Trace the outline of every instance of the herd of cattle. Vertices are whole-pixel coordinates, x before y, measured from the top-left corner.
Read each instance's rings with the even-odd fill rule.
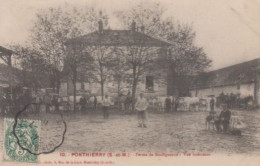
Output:
[[[205,111],[209,110],[209,104],[210,98],[206,98],[204,99],[196,97],[177,97],[179,98],[170,97],[172,105],[172,109],[175,109],[175,111]],[[165,102],[167,97],[157,97],[151,100],[148,100],[150,105],[154,106],[158,111],[163,112],[166,110],[166,104]]]
[[[177,111],[205,111],[209,110],[209,104],[210,98],[206,98],[204,99],[196,97],[181,97],[175,98],[171,96],[170,95],[171,103],[171,110],[175,109]],[[150,108],[154,109],[160,112],[165,112],[166,110],[166,100],[167,96],[157,96],[159,97],[155,97],[149,98],[147,99]],[[123,98],[125,99],[121,99],[120,104],[121,110],[126,110],[131,108],[131,100],[127,100],[127,98]],[[94,98],[93,96],[87,99],[88,106],[92,107],[94,102]],[[101,96],[97,96],[97,105],[101,105],[102,98]],[[113,98],[109,98],[114,104],[114,106],[117,106],[117,99]],[[77,96],[76,101],[79,102],[81,96]],[[72,95],[69,99],[69,101],[73,101]]]
[[[169,97],[171,101],[170,111],[205,111],[209,110],[209,102],[210,98],[203,99],[196,97],[178,97],[180,98]],[[156,97],[147,98],[149,105],[149,109],[155,110],[159,112],[165,112],[167,111],[166,104],[166,96],[160,96]],[[57,103],[58,103],[59,110],[65,111],[69,111],[73,109],[73,96],[68,96],[70,97],[59,98]],[[131,110],[131,106],[132,104],[131,100],[127,100],[127,98],[126,98],[120,101],[120,110]],[[42,99],[42,103],[38,103],[38,107],[36,105],[32,105],[32,110],[46,110],[47,104]],[[86,107],[89,108],[94,108],[94,96],[92,96],[87,99],[87,103]],[[0,113],[5,113],[12,112],[10,107],[8,105],[5,109],[1,108],[0,109]],[[76,96],[76,109],[79,110],[81,106],[79,102],[82,96]],[[100,107],[102,102],[102,97],[100,96],[96,96],[97,98],[97,107]],[[56,105],[51,102],[49,106],[51,112],[55,111]],[[110,99],[113,104],[114,102],[114,106],[117,107],[118,103],[117,99],[111,97]],[[38,102],[33,101],[33,103],[37,103]],[[29,106],[29,112],[30,108]]]

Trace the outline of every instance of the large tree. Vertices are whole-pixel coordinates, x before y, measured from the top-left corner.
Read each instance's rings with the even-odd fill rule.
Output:
[[[107,15],[102,14],[98,11],[93,8],[86,7],[72,7],[67,5],[62,7],[54,8],[50,8],[46,10],[42,10],[38,11],[37,15],[32,27],[30,38],[32,42],[33,47],[43,55],[45,62],[51,66],[48,70],[50,77],[50,85],[57,93],[60,85],[60,81],[63,75],[61,73],[63,69],[65,57],[66,57],[66,48],[65,44],[68,39],[82,35],[90,32],[95,30],[98,24],[96,20],[103,19],[106,25],[107,23]]]
[[[18,74],[19,79],[21,82],[22,86],[29,87],[30,87],[35,91],[36,91],[41,88],[46,87],[47,84],[48,86],[48,75],[46,71],[49,66],[44,61],[44,60],[39,52],[28,46],[14,45],[10,47],[12,48],[14,55],[15,60],[16,58],[16,64],[15,62],[14,67],[21,69],[22,74]]]
[[[211,62],[206,55],[202,47],[196,46],[194,42],[196,35],[191,26],[186,24],[182,24],[172,18],[165,17],[165,13],[166,9],[162,8],[159,3],[146,3],[145,6],[141,3],[128,10],[116,12],[116,15],[123,24],[123,26],[128,27],[131,25],[131,21],[134,20],[139,27],[137,28],[141,31],[149,35],[163,39],[171,42],[172,46],[167,49],[161,49],[159,56],[156,60],[150,61],[151,63],[156,62],[153,67],[166,67],[169,77],[174,78],[175,90],[179,91],[183,90],[182,86],[185,79],[188,75],[192,75],[196,74],[205,70],[210,66]],[[133,87],[136,86],[133,81]],[[133,75],[133,79],[135,79],[134,74]],[[133,74],[135,71],[133,69]]]
[[[126,57],[126,62],[131,72],[132,92],[132,112],[134,109],[136,93],[138,85],[141,80],[141,78],[147,70],[151,63],[154,62],[155,52],[156,54],[158,48],[150,47],[149,46],[147,47],[143,45],[139,45],[141,46],[126,46],[126,48],[124,50]]]
[[[170,88],[168,92],[176,96],[188,95],[188,90],[191,85],[193,76],[205,71],[210,67],[212,61],[208,58],[202,47],[198,47],[195,43],[196,33],[193,31],[192,26],[185,24],[181,24],[177,22],[174,22],[172,18],[167,18],[162,24],[162,34],[167,40],[172,42],[172,46],[167,50],[167,54],[164,54],[158,57],[158,61],[164,63],[156,63],[160,65],[163,64],[167,68],[170,79],[168,83],[172,85],[168,87]]]
[[[92,72],[93,72],[92,67],[93,69],[93,59],[91,55],[90,54],[89,50],[86,49],[85,45],[81,44],[76,44],[78,45],[69,45],[66,52],[66,58],[65,58],[63,74],[65,74],[71,81],[72,79],[73,87],[73,102],[74,112],[76,109],[76,95],[77,90],[76,87],[76,83],[86,77],[90,77]]]
[[[95,50],[92,53],[93,58],[95,59],[95,63],[96,79],[100,85],[101,89],[101,94],[103,100],[104,94],[104,88],[105,83],[110,75],[111,74],[110,70],[112,66],[111,62],[112,58],[112,53],[113,49],[111,47],[105,46],[93,46],[95,47],[90,47],[91,50]]]
[[[131,72],[132,96],[132,110],[134,110],[135,101],[137,88],[142,76],[144,76],[144,74],[152,63],[153,63],[157,53],[158,47],[148,46],[146,44],[146,40],[144,39],[143,39],[138,46],[130,44],[123,49],[126,59],[128,65]],[[155,33],[159,29],[161,17],[163,12],[160,8],[157,7],[157,4],[153,4],[152,8],[144,9],[141,4],[140,4],[128,10],[120,11],[116,11],[116,15],[124,27],[127,28],[131,27],[132,30],[140,31],[149,35]],[[138,27],[132,27],[135,23]]]
[[[116,47],[114,47],[112,53],[113,51],[113,55],[109,63],[110,65],[109,69],[111,74],[113,77],[113,81],[116,83],[117,87],[117,95],[118,109],[120,109],[121,99],[125,99],[123,98],[121,98],[123,93],[126,91],[122,91],[130,85],[126,82],[129,81],[129,66],[125,64],[127,64],[127,58],[124,56],[126,56],[122,50],[123,49],[119,49]]]

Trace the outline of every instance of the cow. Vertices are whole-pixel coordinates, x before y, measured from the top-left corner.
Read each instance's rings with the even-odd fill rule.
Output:
[[[176,109],[183,111],[193,111],[198,110],[199,102],[200,104],[200,99],[197,97],[179,97],[178,100],[178,108]]]
[[[156,98],[156,102],[157,104],[156,103],[159,112],[164,112],[165,110],[165,99],[168,97],[165,96],[161,96]]]

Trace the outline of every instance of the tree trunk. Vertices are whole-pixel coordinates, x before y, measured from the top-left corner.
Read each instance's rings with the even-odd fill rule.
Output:
[[[57,84],[56,87],[57,85],[56,90],[57,88],[56,93],[59,94],[60,86],[60,77],[57,81]]]
[[[104,81],[102,81],[100,82],[101,86],[101,93],[102,99],[103,101],[104,91]]]
[[[59,94],[60,86],[60,73],[61,72],[57,71],[56,76],[56,92],[55,93]]]
[[[117,82],[118,86],[117,93],[118,91],[118,100],[117,98],[118,102],[118,110],[120,110],[120,104],[121,106],[120,97],[120,80],[118,78]]]
[[[100,78],[101,92],[102,99],[103,101],[104,91],[104,83],[103,70],[103,66],[100,60],[99,62],[99,66],[100,74]]]
[[[73,82],[73,110],[75,113],[76,109],[76,84],[77,83]]]
[[[74,70],[73,79],[73,110],[75,113],[76,109],[76,86],[77,74]]]
[[[132,88],[132,113],[134,111],[135,107],[135,101],[136,87],[136,81],[134,80]]]
[[[133,77],[132,92],[132,112],[134,112],[135,106],[135,99],[136,87],[137,83],[136,74],[137,74],[136,71],[136,66],[133,66]]]

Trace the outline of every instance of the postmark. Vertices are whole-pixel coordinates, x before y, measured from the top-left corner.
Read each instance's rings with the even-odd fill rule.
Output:
[[[36,119],[41,122],[40,129],[38,128],[41,133],[40,137],[38,133],[39,139],[39,144],[42,146],[38,146],[38,147],[37,151],[34,151],[27,147],[22,144],[22,140],[20,139],[23,137],[18,137],[19,133],[16,132],[17,128],[19,128],[18,121],[20,121],[20,119],[27,119],[23,117],[28,117],[28,114],[24,114],[30,105],[31,106],[35,104],[36,103],[32,103],[25,105],[23,109],[17,112],[14,119],[13,131],[15,138],[16,136],[18,146],[22,149],[25,150],[31,154],[34,155],[48,154],[53,152],[60,147],[63,143],[65,139],[65,135],[67,130],[67,126],[65,121],[63,118],[63,114],[60,112],[56,114],[47,113],[41,114],[37,114],[31,113],[30,116],[31,118]]]
[[[13,119],[4,119],[5,133],[4,131],[5,136],[4,143],[4,161],[19,162],[37,163],[38,161],[38,156],[29,152],[30,151],[37,154],[39,146],[40,138],[39,134],[41,122],[38,120],[34,120],[18,119],[17,122]]]

